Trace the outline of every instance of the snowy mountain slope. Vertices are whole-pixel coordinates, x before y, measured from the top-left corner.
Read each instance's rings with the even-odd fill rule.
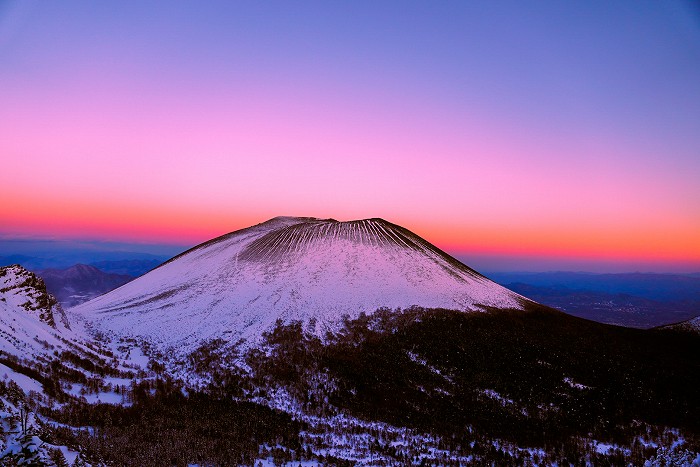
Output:
[[[54,297],[47,292],[45,284],[41,278],[18,265],[0,268],[0,300],[8,308],[22,308],[27,314],[56,329],[57,317],[64,327],[68,327],[66,316]]]
[[[231,233],[202,244],[174,258],[147,274],[115,290],[70,310],[93,322],[97,328],[123,335],[144,337],[161,348],[174,348],[181,352],[193,350],[201,341],[219,337],[235,342],[241,338],[254,342],[279,319],[315,323],[317,335],[337,328],[344,314],[354,318],[362,312],[371,313],[379,307],[404,308],[414,305],[472,311],[483,310],[484,306],[503,308],[521,308],[522,297],[490,281],[411,232],[381,219],[342,222],[310,218],[278,217],[252,227]]]
[[[63,347],[62,338],[75,337],[64,312],[53,296],[47,293],[45,285],[39,277],[18,265],[0,268],[0,350],[10,354],[22,357],[38,354],[50,354],[49,345]]]
[[[48,293],[42,279],[18,265],[0,267],[0,358],[8,357],[29,364],[48,364],[64,352],[98,360],[104,358],[103,345],[92,338],[85,327],[85,323],[79,320],[69,321],[64,311],[54,297]]]

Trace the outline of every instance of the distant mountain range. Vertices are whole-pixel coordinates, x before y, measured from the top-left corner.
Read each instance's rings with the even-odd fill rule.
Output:
[[[34,255],[20,254],[10,254],[0,255],[0,265],[18,264],[32,271],[48,269],[64,269],[77,264],[85,264],[100,265],[99,268],[107,272],[125,273],[129,270],[132,275],[141,275],[169,258],[166,256],[160,256],[141,253],[121,252],[99,252],[79,251],[81,252],[39,253]]]
[[[131,276],[133,278],[140,276],[162,264],[166,259],[127,259],[125,260],[101,261],[90,263],[90,265],[102,271],[115,274]]]
[[[700,315],[700,276],[695,275],[639,273],[617,274],[601,274],[570,272],[520,273],[498,272],[487,274],[493,279],[506,287],[541,303],[580,317],[604,323],[631,327],[648,328],[683,321]]]

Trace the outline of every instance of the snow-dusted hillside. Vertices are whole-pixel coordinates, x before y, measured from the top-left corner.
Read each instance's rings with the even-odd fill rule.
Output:
[[[75,333],[70,328],[66,315],[54,297],[47,293],[45,285],[39,277],[18,265],[14,265],[0,268],[0,350],[19,357],[28,357],[34,355],[51,353],[50,347],[65,347],[64,339],[75,339]]]
[[[675,324],[670,325],[662,327],[664,329],[672,329],[693,332],[700,334],[700,316]]]
[[[40,414],[41,410],[51,410],[71,400],[75,401],[80,398],[86,402],[122,402],[124,397],[110,390],[114,384],[129,385],[140,367],[117,357],[89,335],[79,322],[70,323],[56,298],[47,292],[44,280],[18,265],[0,267],[0,465],[91,465],[84,462],[73,463],[80,454],[62,443],[50,444],[46,429],[49,419]]]
[[[485,278],[406,229],[380,219],[343,222],[310,218],[278,217],[258,225],[228,234],[195,247],[143,276],[113,291],[70,310],[93,322],[96,327],[121,335],[142,336],[162,348],[173,348],[182,351],[192,350],[200,341],[220,337],[235,343],[239,338],[255,341],[279,319],[315,323],[318,335],[335,328],[345,314],[355,318],[362,312],[370,313],[380,307],[405,308],[414,305],[472,311],[483,310],[482,306],[520,309],[523,298]]]

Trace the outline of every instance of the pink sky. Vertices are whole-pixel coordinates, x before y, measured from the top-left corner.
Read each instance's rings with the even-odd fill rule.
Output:
[[[140,13],[133,4],[116,20],[96,5],[65,20],[85,27],[77,32],[58,20],[67,12],[41,3],[10,24],[19,7],[0,15],[0,40],[12,31],[11,40],[0,41],[0,157],[0,236],[78,238],[192,244],[281,214],[346,219],[381,217],[407,227],[450,252],[555,257],[563,260],[580,258],[662,264],[700,270],[700,137],[697,84],[700,70],[687,68],[687,56],[665,57],[663,40],[676,41],[677,37],[656,36],[659,56],[648,57],[643,66],[664,65],[668,86],[687,86],[677,92],[652,82],[639,85],[627,81],[637,71],[603,53],[608,68],[594,71],[577,85],[569,75],[589,65],[565,62],[554,45],[539,52],[546,70],[518,62],[518,54],[502,58],[522,75],[506,79],[491,57],[437,48],[444,58],[413,48],[415,56],[403,52],[420,41],[396,42],[394,37],[374,36],[377,48],[365,51],[353,36],[329,37],[327,47],[306,55],[305,33],[324,23],[294,26],[282,36],[229,37],[224,25],[204,26],[206,17],[152,16],[160,38],[149,33],[154,24],[127,16]],[[398,24],[420,37],[418,18]],[[467,60],[484,73],[475,78]],[[700,53],[691,40],[689,56]],[[449,58],[466,62],[458,70]],[[592,54],[599,45],[591,44],[584,50]],[[185,42],[177,31],[193,36]],[[192,30],[167,29],[170,24]]]

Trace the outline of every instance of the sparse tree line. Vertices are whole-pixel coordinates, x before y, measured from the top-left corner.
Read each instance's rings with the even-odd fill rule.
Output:
[[[24,359],[0,351],[0,362],[18,373],[28,376],[41,384],[47,397],[58,402],[64,402],[72,397],[66,391],[70,389],[72,384],[78,384],[82,385],[81,391],[83,395],[92,393],[105,392],[119,392],[119,388],[104,381],[103,377],[112,376],[127,378],[134,377],[135,373],[121,371],[103,361],[97,364],[72,352],[66,351],[59,353],[55,351],[55,358],[46,362]],[[72,363],[75,367],[70,366],[65,363]]]
[[[202,465],[253,465],[255,459],[269,455],[277,459],[280,463],[297,460],[306,454],[299,441],[300,424],[293,421],[289,415],[260,405],[228,398],[220,399],[204,393],[184,391],[182,385],[170,379],[156,379],[133,384],[129,391],[130,407],[105,404],[90,405],[75,400],[61,408],[43,412],[47,417],[73,427],[90,427],[90,429],[53,428],[48,435],[49,439],[76,449],[80,448],[89,462],[116,465],[184,466],[194,463]]]
[[[366,420],[381,420],[397,426],[414,427],[446,441],[472,427],[470,435],[444,447],[449,452],[477,456],[483,460],[520,465],[533,459],[528,451],[495,448],[492,443],[495,438],[511,445],[545,450],[545,462],[570,462],[574,465],[583,457],[594,463],[643,463],[658,451],[650,441],[671,445],[679,436],[671,427],[679,428],[689,451],[700,452],[700,363],[697,359],[700,341],[697,336],[613,328],[534,308],[525,313],[493,312],[480,314],[413,308],[406,310],[382,310],[344,322],[340,330],[322,340],[304,328],[301,323],[278,323],[274,330],[266,334],[262,348],[248,351],[245,362],[252,369],[250,386],[259,392],[276,385],[286,388],[310,413],[326,414],[341,410]],[[595,451],[593,439],[621,447],[602,454]],[[500,399],[489,397],[486,389],[500,395]]]

